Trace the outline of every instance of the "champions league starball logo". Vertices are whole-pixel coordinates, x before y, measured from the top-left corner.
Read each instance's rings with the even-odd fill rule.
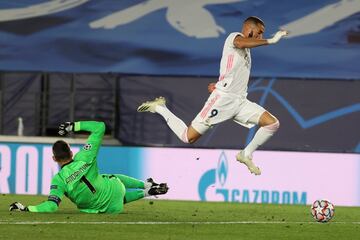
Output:
[[[209,187],[215,187],[215,193],[218,195],[222,195],[224,201],[229,201],[229,190],[225,188],[224,187],[225,184],[227,180],[228,174],[228,163],[227,158],[224,151],[222,151],[219,157],[218,163],[216,169],[211,169],[204,173],[200,179],[199,181],[198,190],[199,196],[201,201],[206,201],[206,193]]]

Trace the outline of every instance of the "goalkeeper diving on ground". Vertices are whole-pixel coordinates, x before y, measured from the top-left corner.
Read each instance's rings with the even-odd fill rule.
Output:
[[[68,122],[64,123],[59,126],[59,134],[63,136],[72,131],[86,131],[91,133],[82,149],[74,156],[68,143],[62,140],[57,141],[52,145],[53,155],[53,160],[58,163],[61,169],[52,179],[48,200],[38,205],[32,206],[25,206],[19,202],[15,202],[10,205],[10,211],[51,212],[57,211],[64,196],[70,199],[77,207],[81,212],[92,213],[121,213],[124,208],[124,204],[141,199],[148,196],[166,194],[169,188],[166,183],[156,184],[151,177],[145,181],[145,182],[131,177],[120,174],[99,174],[97,163],[97,155],[100,148],[105,130],[105,125],[103,122],[89,121],[82,121],[78,122]]]

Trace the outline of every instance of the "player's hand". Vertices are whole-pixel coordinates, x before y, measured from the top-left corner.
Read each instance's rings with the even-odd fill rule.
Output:
[[[209,83],[208,88],[208,92],[211,93],[217,88],[215,87],[216,83]]]
[[[59,125],[59,129],[58,131],[59,135],[63,136],[74,130],[74,123],[72,122],[67,122],[63,123]]]
[[[267,42],[270,44],[274,44],[278,42],[281,38],[289,34],[289,32],[285,30],[281,30],[277,32],[276,33],[271,39],[267,39]]]
[[[9,211],[29,211],[28,208],[19,202],[15,202],[11,204],[9,208]]]

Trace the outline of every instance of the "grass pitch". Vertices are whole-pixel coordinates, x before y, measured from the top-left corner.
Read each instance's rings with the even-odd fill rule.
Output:
[[[80,213],[71,202],[67,200],[63,201],[57,213],[45,214],[22,212],[8,212],[8,207],[11,202],[18,201],[26,205],[36,204],[47,199],[43,196],[0,195],[0,239],[65,239],[69,240],[84,239],[173,239],[189,239],[193,240],[202,239],[210,240],[215,239],[320,239],[360,239],[360,208],[340,207],[335,207],[335,216],[330,223],[317,223],[311,218],[309,206],[269,205],[225,203],[197,202],[153,200],[141,200],[126,205],[124,214],[90,214]]]

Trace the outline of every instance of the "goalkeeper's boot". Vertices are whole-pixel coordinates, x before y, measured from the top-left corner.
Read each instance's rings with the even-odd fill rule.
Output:
[[[241,163],[245,164],[248,168],[250,172],[256,175],[260,175],[261,173],[261,171],[259,167],[255,166],[255,165],[252,160],[252,157],[248,156],[245,156],[245,153],[242,149],[236,156],[237,161],[239,161]]]
[[[166,103],[166,99],[163,97],[158,97],[151,101],[148,101],[141,104],[137,109],[138,112],[148,112],[155,113],[156,106],[164,106],[165,108]]]
[[[154,182],[152,178],[148,178],[147,181],[147,183],[150,183],[151,185],[148,191],[148,194],[151,195],[159,195],[166,194],[169,188],[168,189],[167,183],[162,183],[158,184]]]

